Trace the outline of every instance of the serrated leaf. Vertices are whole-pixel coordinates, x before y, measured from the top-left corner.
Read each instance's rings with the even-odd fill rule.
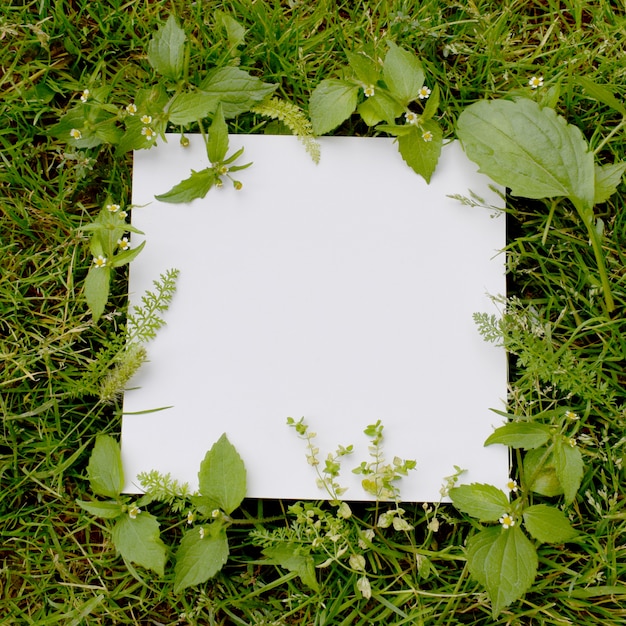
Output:
[[[92,491],[96,494],[112,498],[118,498],[124,483],[124,478],[119,443],[109,435],[97,435],[87,468],[88,477]]]
[[[171,14],[166,23],[157,32],[150,41],[148,45],[147,57],[150,64],[158,73],[174,80],[179,80],[182,76],[185,50],[184,52],[184,47],[186,36],[183,30],[179,26],[175,17]]]
[[[385,57],[383,65],[383,76],[386,84],[394,97],[405,107],[412,101],[418,98],[419,91],[424,83],[424,72],[421,64],[415,55],[408,51],[401,48],[392,42],[388,41],[389,49]]]
[[[351,68],[357,78],[366,86],[374,85],[375,86],[380,76],[380,67],[375,61],[363,53],[358,53],[346,52],[350,68]]]
[[[264,549],[263,553],[271,562],[297,574],[303,583],[316,592],[320,589],[315,573],[315,564],[312,556],[299,553],[299,546],[289,543],[282,543],[278,545]]]
[[[432,175],[436,169],[443,143],[443,134],[439,125],[431,119],[423,124],[419,129],[416,125],[411,132],[404,134],[398,136],[398,143],[400,154],[405,161],[416,173],[420,175],[429,183]],[[430,133],[431,140],[425,140],[425,133]]]
[[[156,518],[147,512],[140,512],[134,520],[128,515],[124,515],[116,524],[112,530],[112,540],[117,550],[123,558],[153,571],[162,577],[167,556],[166,547],[159,535],[159,524]]]
[[[358,105],[357,111],[367,125],[373,126],[384,120],[390,124],[393,124],[396,118],[402,114],[404,110],[402,106],[388,94],[383,90],[378,89],[374,95],[366,99]]]
[[[110,286],[110,269],[108,266],[102,267],[97,267],[92,265],[89,270],[85,280],[84,292],[87,304],[92,314],[94,322],[98,321],[104,311],[108,298]]]
[[[219,104],[216,111],[209,130],[207,150],[209,161],[213,164],[219,163],[223,161],[226,155],[229,146],[228,129],[224,117],[221,104]]]
[[[594,198],[594,168],[593,157],[581,132],[577,127],[570,125],[551,108],[542,108],[534,101],[524,98],[513,101],[504,100],[482,101],[473,104],[463,111],[458,119],[457,132],[467,156],[479,165],[480,171],[492,178],[495,182],[510,188],[513,195],[531,198],[569,197],[584,212],[591,212]]]
[[[178,593],[188,587],[202,583],[214,576],[219,572],[228,559],[229,551],[228,541],[224,527],[216,523],[202,527],[203,537],[199,526],[185,533],[176,555],[174,592]]]
[[[559,441],[555,444],[554,455],[554,464],[557,477],[562,487],[565,501],[566,503],[570,503],[574,500],[583,478],[584,470],[584,464],[581,453],[578,447],[572,447],[567,443]]]
[[[473,483],[469,485],[463,485],[450,489],[449,495],[455,507],[465,513],[482,521],[497,521],[501,516],[509,511],[510,507],[509,501],[505,493],[496,487],[488,484]]]
[[[222,103],[224,118],[230,118],[247,111],[257,102],[262,101],[274,92],[278,85],[261,82],[261,80],[238,68],[229,66],[212,71],[201,85],[202,92],[209,98],[214,98],[214,107],[210,110],[215,110],[220,102]]]
[[[467,557],[469,570],[472,576],[486,588],[492,604],[492,612],[494,620],[504,608],[524,595],[532,584],[536,576],[538,560],[535,548],[517,525],[506,530],[501,528],[490,528],[482,531],[468,540],[467,547]]]
[[[76,503],[83,509],[92,515],[107,519],[113,519],[119,517],[122,513],[122,505],[116,502],[86,501],[76,500]]]
[[[184,126],[205,118],[212,114],[216,109],[219,102],[215,95],[204,92],[194,92],[190,93],[182,93],[174,98],[168,111],[168,115],[169,121],[173,124]]]
[[[614,94],[605,87],[596,83],[588,78],[582,76],[577,78],[577,82],[582,86],[587,94],[592,98],[612,108],[626,117],[626,106],[615,97]]]
[[[616,192],[626,168],[626,161],[613,164],[608,164],[601,166],[596,164],[594,169],[595,175],[595,185],[594,204],[599,204],[605,202]]]
[[[207,497],[216,502],[223,511],[230,515],[242,502],[246,494],[246,470],[242,459],[224,433],[207,453],[201,464],[198,476],[199,480],[199,490],[202,496]]]
[[[336,79],[325,79],[318,84],[312,93],[309,104],[309,109],[314,135],[322,135],[334,129],[351,116],[356,111],[359,87],[349,82]]]
[[[496,429],[487,439],[484,445],[501,444],[517,449],[520,448],[525,450],[537,448],[547,443],[551,436],[549,427],[545,425],[529,422],[510,422]]]
[[[193,171],[190,177],[182,181],[176,185],[166,193],[154,196],[158,201],[169,203],[186,203],[198,198],[204,198],[215,182],[216,178],[215,172],[210,168],[206,168],[198,172]]]
[[[530,506],[524,510],[523,514],[524,524],[530,535],[539,541],[549,543],[556,544],[563,543],[572,539],[577,536],[577,532],[571,525],[564,513],[560,510],[544,504]]]

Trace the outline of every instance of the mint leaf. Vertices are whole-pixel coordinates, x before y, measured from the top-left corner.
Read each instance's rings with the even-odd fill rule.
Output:
[[[242,502],[246,493],[246,470],[242,459],[234,447],[224,433],[207,453],[201,464],[198,476],[199,480],[199,490],[202,495],[217,503],[224,512],[231,514]]]
[[[615,193],[624,173],[626,169],[626,161],[613,164],[607,164],[602,166],[596,165],[594,169],[595,173],[595,183],[594,204],[599,204],[605,202]]]
[[[536,576],[538,560],[535,548],[517,525],[506,530],[501,528],[490,528],[482,531],[469,539],[467,545],[467,557],[469,570],[472,576],[486,588],[492,604],[492,612],[494,620],[504,608],[521,597],[531,586]]]
[[[229,143],[228,132],[227,126],[224,117],[221,104],[217,107],[209,132],[207,150],[208,158],[212,164],[221,163],[225,158]]]
[[[87,472],[91,488],[95,494],[117,499],[120,493],[124,483],[123,471],[120,450],[118,442],[109,435],[97,435],[87,468]]]
[[[185,533],[176,555],[174,592],[178,593],[188,587],[202,583],[214,576],[219,572],[228,559],[229,551],[225,528],[220,524],[214,523],[207,526],[197,527]]]
[[[398,136],[399,151],[402,157],[409,166],[429,183],[437,165],[443,144],[443,132],[436,122],[429,120],[419,127],[415,126],[410,132]]]
[[[319,591],[319,585],[315,575],[315,569],[313,557],[309,555],[300,553],[300,546],[289,543],[283,543],[276,546],[270,547],[263,550],[263,554],[268,557],[271,563],[276,564],[298,575],[302,582],[315,591]]]
[[[166,546],[159,537],[159,524],[155,517],[146,512],[140,512],[134,520],[128,515],[124,515],[116,524],[112,530],[112,539],[116,548],[125,560],[135,563],[152,570],[162,577],[167,556]]]
[[[510,505],[508,498],[502,491],[494,486],[486,484],[473,483],[469,485],[463,485],[450,489],[449,495],[455,507],[469,515],[483,521],[497,521],[501,516],[509,511]]]
[[[559,441],[555,443],[554,456],[554,464],[557,477],[562,487],[566,503],[572,503],[574,499],[582,481],[584,470],[584,465],[581,453],[578,447],[573,447],[566,442]]]
[[[578,535],[577,531],[573,528],[565,515],[562,511],[548,505],[542,504],[530,506],[524,510],[523,514],[524,524],[530,535],[539,541],[549,543],[556,544],[563,543],[572,539]]]
[[[424,83],[424,73],[421,64],[415,55],[399,47],[391,41],[388,41],[389,49],[386,55],[383,65],[383,76],[386,84],[392,94],[400,103],[404,107],[417,98],[420,89]]]
[[[174,80],[179,80],[182,76],[183,71],[185,34],[178,24],[176,18],[172,15],[170,15],[165,25],[160,28],[150,41],[148,45],[147,57],[150,64],[159,74]]]
[[[485,442],[485,446],[495,444],[502,444],[516,449],[520,448],[525,450],[537,448],[547,443],[551,436],[549,427],[545,425],[529,422],[512,422],[498,428],[489,436]]]
[[[511,189],[513,195],[531,198],[569,197],[579,209],[587,213],[591,211],[594,198],[594,168],[593,157],[581,132],[577,127],[567,124],[566,120],[550,108],[542,108],[532,100],[522,98],[515,101],[502,100],[482,101],[472,104],[460,114],[457,125],[457,134],[468,157],[479,165],[480,171],[489,176],[496,182]]]
[[[84,291],[87,304],[92,314],[93,321],[97,322],[103,313],[108,299],[110,284],[110,267],[97,267],[92,264],[85,279]]]
[[[111,502],[91,501],[91,502],[76,500],[76,503],[83,509],[92,515],[107,519],[113,519],[119,517],[122,513],[122,505],[116,502]]]
[[[176,185],[166,193],[154,196],[157,200],[168,203],[186,203],[198,198],[204,198],[216,181],[216,175],[212,168],[206,168],[198,172],[192,170],[191,176]]]
[[[318,84],[312,93],[309,104],[309,110],[314,133],[319,136],[334,129],[351,116],[357,107],[357,103],[359,87],[350,82],[336,79],[325,79]]]
[[[274,92],[277,86],[263,82],[259,79],[236,67],[224,67],[211,72],[201,85],[202,92],[207,98],[207,104],[213,100],[213,107],[208,110],[214,111],[221,101],[225,118],[230,118],[247,111],[256,103],[262,101]]]

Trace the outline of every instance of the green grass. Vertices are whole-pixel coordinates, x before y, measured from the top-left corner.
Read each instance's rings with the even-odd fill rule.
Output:
[[[539,574],[531,591],[493,622],[485,593],[467,574],[462,547],[475,528],[451,506],[441,506],[437,533],[425,529],[432,516],[419,505],[404,507],[416,529],[410,542],[404,534],[388,534],[371,561],[377,597],[365,602],[354,590],[356,576],[335,563],[317,572],[321,590],[313,593],[292,574],[261,563],[248,527],[231,530],[231,559],[217,578],[174,597],[170,568],[163,580],[140,568],[128,568],[115,553],[105,526],[78,508],[75,499],[90,499],[85,467],[96,433],[120,434],[120,406],[80,392],[80,379],[102,345],[119,331],[125,304],[125,272],[118,271],[106,315],[94,326],[80,292],[91,259],[84,236],[76,229],[95,215],[108,194],[126,204],[130,201],[131,158],[115,159],[107,146],[78,153],[46,133],[87,85],[112,84],[121,98],[131,98],[151,74],[144,53],[149,38],[173,10],[195,44],[190,64],[198,73],[225,60],[223,43],[214,26],[212,9],[228,10],[247,30],[240,65],[268,82],[279,83],[278,94],[306,110],[311,92],[320,79],[334,76],[347,62],[343,51],[363,48],[384,55],[386,36],[417,52],[442,93],[441,120],[447,137],[452,137],[457,116],[470,103],[525,88],[530,75],[543,75],[546,89],[561,85],[556,109],[580,128],[595,149],[608,137],[598,155],[601,163],[626,159],[626,134],[610,134],[622,117],[586,96],[574,79],[586,75],[626,100],[626,6],[623,0],[526,0],[310,2],[269,0],[212,2],[117,0],[41,0],[3,3],[0,10],[0,412],[2,419],[0,450],[0,621],[4,624],[176,624],[194,624],[488,624],[619,624],[626,620],[625,408],[626,358],[626,215],[625,186],[596,212],[605,224],[604,249],[617,312],[609,319],[603,313],[594,258],[576,213],[561,204],[546,232],[548,208],[544,203],[510,198],[509,279],[512,293],[535,311],[538,323],[549,329],[543,352],[526,362],[512,362],[509,411],[529,417],[555,406],[572,406],[581,416],[578,438],[587,468],[577,500],[566,511],[581,537],[573,544],[539,548]],[[248,501],[243,511],[252,518],[282,515],[285,521],[265,524],[268,530],[290,523],[285,503]],[[177,536],[179,520],[167,508],[156,508],[165,536]],[[337,134],[372,134],[356,117],[339,128]],[[261,119],[242,115],[233,126],[243,133],[259,126]],[[369,506],[354,506],[356,515],[371,522],[375,515]],[[430,561],[430,571],[417,568],[416,557]]]

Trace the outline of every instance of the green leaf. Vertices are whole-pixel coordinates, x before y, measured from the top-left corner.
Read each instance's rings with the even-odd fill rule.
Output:
[[[219,102],[215,95],[204,92],[195,92],[191,93],[181,93],[174,98],[168,111],[168,115],[169,121],[173,124],[184,126],[205,118],[212,114],[216,109]]]
[[[473,483],[469,485],[463,485],[450,489],[449,495],[455,507],[465,513],[482,521],[497,521],[504,514],[510,510],[510,503],[505,493],[496,487],[488,484]]]
[[[388,41],[389,49],[386,55],[383,66],[383,76],[386,84],[394,97],[405,107],[412,101],[417,99],[419,91],[424,83],[424,72],[421,64],[415,55],[399,47],[391,41]]]
[[[375,61],[365,54],[361,52],[358,53],[346,52],[350,68],[351,68],[358,80],[362,82],[364,86],[375,86],[380,76],[380,67]]]
[[[567,442],[559,441],[555,443],[554,458],[556,474],[563,490],[565,502],[570,504],[574,500],[583,478],[584,470],[584,464],[581,453],[578,447],[573,447]]]
[[[214,99],[214,106],[211,111],[216,109],[218,104],[222,102],[224,118],[230,118],[247,111],[257,102],[262,101],[274,92],[277,86],[263,82],[259,79],[238,68],[229,66],[212,71],[202,83],[201,88],[205,95]]]
[[[92,265],[89,270],[85,280],[85,297],[93,318],[94,322],[98,321],[104,311],[108,299],[110,284],[110,267],[97,267]]]
[[[334,129],[351,116],[357,107],[358,93],[359,87],[350,82],[336,79],[325,79],[318,84],[312,93],[309,104],[309,110],[314,134],[322,135]]]
[[[367,125],[373,126],[384,120],[390,124],[394,123],[395,119],[403,113],[404,108],[384,90],[378,89],[374,95],[366,99],[358,105],[357,111]]]
[[[234,447],[224,433],[207,453],[201,464],[198,476],[199,480],[199,490],[201,494],[216,502],[222,510],[228,514],[232,513],[242,502],[246,494],[246,470],[242,459]]]
[[[470,538],[467,544],[467,557],[469,570],[472,576],[486,588],[492,604],[492,612],[494,620],[504,608],[524,595],[532,584],[536,576],[538,560],[535,548],[517,525],[509,529],[493,528],[484,530]]]
[[[186,37],[184,31],[179,26],[175,17],[170,15],[165,25],[160,28],[150,41],[148,45],[147,57],[150,64],[158,73],[174,80],[179,80],[182,76],[185,51],[184,46]]]
[[[530,506],[524,510],[523,515],[525,526],[531,536],[539,541],[549,543],[556,544],[563,543],[572,539],[577,536],[577,532],[571,525],[564,513],[560,510],[544,504]]]
[[[206,168],[198,172],[192,170],[191,176],[176,185],[166,193],[154,196],[157,200],[168,203],[186,203],[198,198],[204,198],[216,181],[216,175],[212,168]]]
[[[537,449],[531,450],[525,455],[523,465],[524,475],[527,486],[530,490],[545,496],[552,497],[563,493],[563,489],[556,472],[555,462],[553,453],[548,451],[544,446]]]
[[[119,517],[123,512],[121,504],[117,502],[87,501],[76,500],[76,503],[83,509],[95,516],[107,519],[113,519]]]
[[[219,104],[209,129],[207,152],[209,160],[212,164],[221,163],[225,157],[229,146],[228,129],[224,117],[221,104]]]
[[[124,515],[116,524],[112,530],[112,540],[117,550],[125,560],[138,564],[157,573],[161,577],[164,571],[164,567],[167,557],[166,547],[159,535],[159,524],[156,518],[147,512],[140,512],[134,520],[128,515]]]
[[[619,163],[603,165],[604,166],[595,165],[595,185],[594,204],[599,204],[605,202],[615,193],[624,173],[626,169],[626,162],[619,162]]]
[[[439,106],[440,98],[440,92],[439,88],[437,84],[435,84],[430,95],[427,100],[421,117],[424,122],[432,118],[436,113]]]
[[[416,125],[411,132],[397,136],[400,154],[405,161],[416,173],[420,175],[429,183],[432,175],[436,168],[443,144],[443,134],[439,125],[431,119],[420,126],[419,129]],[[428,142],[424,138],[424,133],[430,133],[431,138]]]
[[[582,212],[590,213],[593,205],[594,195],[594,168],[593,157],[581,132],[577,127],[567,124],[566,120],[550,108],[542,108],[532,100],[521,98],[515,101],[499,100],[478,102],[471,105],[461,113],[458,120],[457,132],[467,156],[479,165],[480,171],[489,176],[496,182],[510,188],[513,195],[531,198],[569,197]]]
[[[118,442],[109,435],[97,435],[87,468],[87,472],[91,488],[95,494],[117,499],[123,487],[124,480],[120,449]]]
[[[525,450],[537,448],[547,443],[551,436],[549,427],[545,425],[531,422],[512,422],[498,428],[489,436],[485,442],[485,446],[495,444],[502,444],[516,449],[520,448]]]
[[[229,551],[225,528],[220,524],[215,523],[202,527],[203,537],[199,526],[185,533],[176,555],[174,592],[178,593],[188,587],[202,583],[214,576],[219,572],[228,559]]]
[[[226,33],[229,46],[233,48],[243,44],[247,30],[242,26],[232,17],[227,13],[218,9],[214,13],[216,24],[224,29]]]
[[[129,263],[136,258],[145,246],[146,242],[145,241],[135,248],[120,252],[113,257],[111,265],[114,267],[119,267]]]
[[[614,94],[605,87],[596,83],[585,77],[578,77],[577,81],[584,89],[587,94],[592,98],[612,108],[626,117],[626,106],[615,97]]]
[[[309,555],[301,554],[299,546],[291,543],[282,543],[278,545],[264,549],[263,554],[268,557],[271,563],[276,564],[298,575],[302,582],[315,591],[319,591],[319,585],[315,573],[315,566],[313,557]]]

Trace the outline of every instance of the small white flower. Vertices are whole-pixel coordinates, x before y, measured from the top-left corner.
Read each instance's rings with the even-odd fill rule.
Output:
[[[127,216],[128,215],[126,211],[120,211],[118,215],[121,220],[125,220]]]
[[[515,524],[515,520],[510,513],[505,513],[499,520],[500,524],[502,525],[505,530],[510,528],[514,526]]]
[[[134,103],[130,103],[126,106],[126,110],[128,114],[132,116],[137,112],[137,108],[135,104]]]
[[[140,514],[141,513],[141,509],[139,508],[135,505],[134,505],[129,508],[128,512],[131,519],[136,519],[139,513]]]
[[[369,84],[371,85],[366,86],[363,88],[364,92],[364,94],[367,98],[371,97],[375,95],[375,89],[374,85]]]
[[[107,262],[107,258],[101,255],[99,255],[93,257],[93,263],[97,268],[101,268],[106,266]]]
[[[422,86],[419,91],[418,94],[418,98],[421,99],[427,99],[431,93],[431,91],[428,87],[424,86]]]
[[[543,82],[544,80],[542,76],[532,76],[529,80],[528,84],[532,89],[536,89],[543,86]]]
[[[117,241],[118,246],[124,251],[129,249],[130,248],[130,244],[128,238],[129,237],[123,237]]]
[[[142,135],[144,135],[148,141],[152,141],[156,137],[156,133],[151,127],[145,126],[144,126],[141,131]]]
[[[199,529],[199,535],[201,540],[204,539],[205,535],[205,532],[204,527],[201,526]]]
[[[419,117],[416,113],[411,111],[406,111],[405,116],[406,123],[411,124],[417,124],[418,119]]]
[[[573,421],[575,421],[579,419],[579,416],[575,413],[572,411],[569,410],[565,412],[565,417],[570,420]]]
[[[221,513],[220,509],[214,509],[211,514],[212,518],[218,518],[221,514]]]
[[[78,140],[82,138],[82,132],[78,129],[72,128],[69,133],[72,138],[76,140]]]
[[[511,492],[516,493],[518,490],[518,486],[517,481],[513,479],[509,479],[507,483],[507,489]]]
[[[573,437],[568,439],[568,443],[570,447],[574,448],[577,446],[577,442],[576,438]]]
[[[116,213],[120,209],[120,205],[111,203],[106,205],[106,209],[112,213]]]
[[[84,89],[80,97],[80,99],[83,103],[87,102],[88,98],[90,94],[90,90],[88,89]]]
[[[195,514],[193,511],[189,510],[187,514],[187,524],[190,525],[194,522],[195,518]]]
[[[140,119],[143,124],[148,125],[152,122],[152,117],[149,115],[143,115]]]
[[[431,131],[430,131],[427,130],[422,133],[422,137],[423,141],[428,142],[432,141],[433,139],[433,135]]]

